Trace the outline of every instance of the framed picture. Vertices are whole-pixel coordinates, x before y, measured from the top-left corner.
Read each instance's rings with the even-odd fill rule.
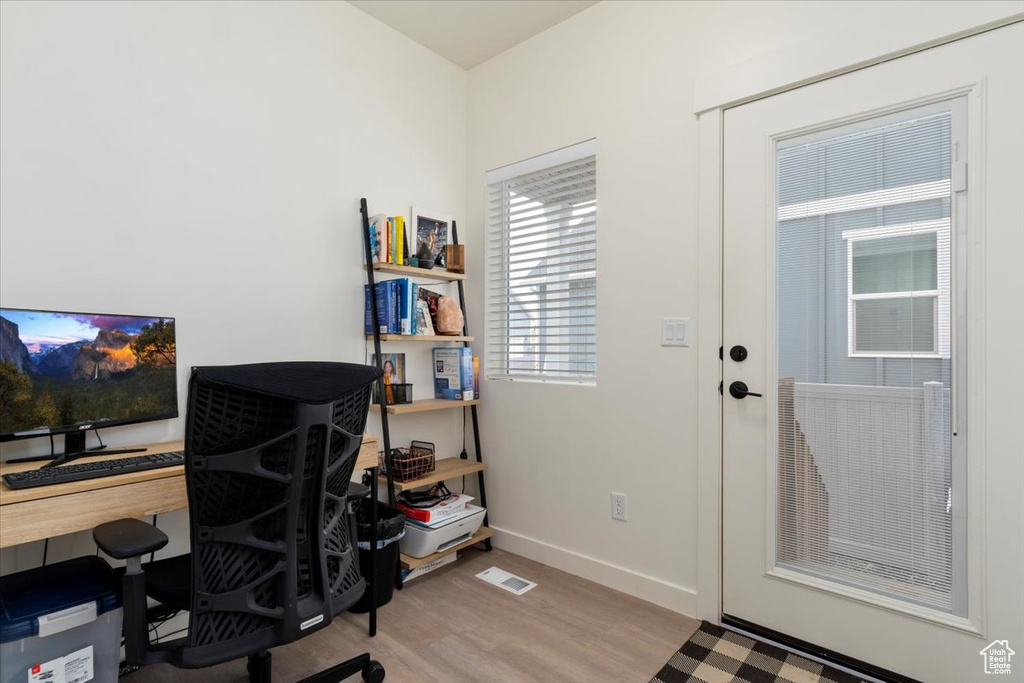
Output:
[[[382,368],[390,384],[405,383],[405,353],[387,353],[382,355],[383,361]],[[373,353],[372,360],[373,364],[377,365],[377,356]]]
[[[411,246],[413,253],[418,253],[422,244],[426,244],[433,256],[434,266],[442,268],[446,267],[446,255],[445,248],[449,242],[449,229],[452,219],[450,215],[435,211],[413,206],[411,210],[411,224],[415,226],[416,244]]]

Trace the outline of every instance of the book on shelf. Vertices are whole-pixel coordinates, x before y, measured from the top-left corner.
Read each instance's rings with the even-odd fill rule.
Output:
[[[376,214],[369,219],[369,233],[372,257],[374,261],[381,262],[388,262],[388,235],[387,216],[383,214]]]
[[[400,332],[403,335],[410,335],[414,334],[413,327],[414,316],[413,315],[414,301],[413,297],[414,283],[408,278],[399,278],[394,281],[398,289]]]
[[[393,279],[375,283],[377,306],[378,327],[381,334],[399,334],[401,327],[399,304],[399,290]],[[372,320],[370,309],[369,285],[364,285],[365,309],[365,319],[364,330],[365,334],[373,334]]]
[[[425,333],[420,331],[420,327],[418,323],[417,309],[419,284],[410,280],[409,300],[410,318],[410,334],[416,335]]]
[[[480,358],[475,356],[472,358],[473,376],[473,380],[474,398],[479,399],[480,397]]]
[[[468,347],[446,348],[438,347],[433,349],[433,357],[434,395],[436,399],[459,400],[472,400],[474,396],[474,389],[472,349]]]
[[[394,280],[388,280],[390,291],[390,304],[392,308],[392,317],[390,321],[389,330],[389,334],[400,334],[401,328],[399,290],[398,283]]]
[[[405,220],[403,215],[387,217],[389,248],[387,252],[388,256],[388,262],[398,264],[404,264],[407,257],[405,246]]]
[[[386,282],[379,282],[375,284],[377,304],[377,316],[380,333],[384,334],[388,333],[389,312],[387,308],[387,302],[386,291],[388,287]],[[369,291],[369,285],[364,285],[365,309],[365,322],[364,326],[366,334],[373,334],[372,319],[370,305],[371,299]]]
[[[419,287],[418,290],[417,300],[425,303],[427,312],[431,325],[431,332],[428,334],[434,334],[437,329],[437,314],[439,302],[442,295],[424,287]]]
[[[388,240],[387,263],[395,263],[396,254],[395,223],[393,217],[387,217],[387,224]]]
[[[390,280],[385,282],[385,307],[388,313],[388,333],[393,334],[397,333],[399,326],[397,318],[397,313],[398,307],[396,299],[396,289],[393,281]]]
[[[415,302],[415,325],[414,334],[433,336],[435,333],[430,315],[428,302],[417,298]]]
[[[396,251],[396,264],[405,264],[405,250],[404,246],[405,242],[405,237],[404,216],[399,215],[394,217],[396,224],[396,238],[397,242]]]

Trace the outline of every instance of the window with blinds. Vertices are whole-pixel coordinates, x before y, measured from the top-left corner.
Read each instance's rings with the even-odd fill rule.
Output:
[[[488,378],[560,381],[595,384],[597,373],[597,195],[595,141],[589,141],[486,173],[488,196],[487,216],[486,373]]]

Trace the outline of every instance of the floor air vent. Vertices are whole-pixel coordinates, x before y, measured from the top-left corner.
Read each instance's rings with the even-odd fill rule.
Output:
[[[528,581],[496,567],[492,567],[476,575],[476,577],[510,592],[516,595],[521,595],[528,591],[538,584]]]

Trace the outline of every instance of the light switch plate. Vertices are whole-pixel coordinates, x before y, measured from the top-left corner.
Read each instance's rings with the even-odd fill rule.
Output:
[[[661,346],[673,346],[690,347],[690,318],[669,318],[667,317],[662,319],[662,335]]]

